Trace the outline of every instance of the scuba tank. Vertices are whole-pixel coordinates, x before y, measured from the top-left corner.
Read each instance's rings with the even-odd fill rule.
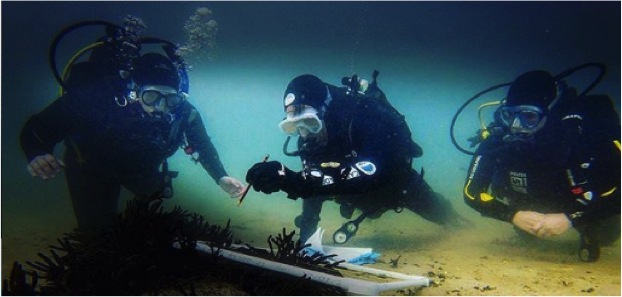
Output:
[[[378,86],[377,79],[380,71],[374,70],[372,74],[372,82],[368,83],[365,79],[360,79],[356,74],[351,77],[344,77],[341,81],[348,89],[347,93],[359,104],[372,104],[377,105],[383,115],[388,118],[400,144],[398,146],[406,149],[403,153],[409,159],[422,157],[424,151],[417,143],[412,140],[412,133],[403,115],[390,103],[385,94]]]
[[[125,20],[125,26],[120,26],[109,22],[96,20],[80,22],[69,26],[57,34],[51,44],[49,51],[49,62],[54,76],[61,87],[60,95],[62,96],[71,85],[68,81],[76,60],[86,53],[91,51],[91,56],[88,61],[92,63],[87,71],[80,71],[78,75],[72,75],[71,80],[79,80],[85,75],[91,74],[89,78],[93,78],[96,74],[99,76],[117,76],[122,79],[127,80],[132,69],[133,60],[138,57],[141,49],[139,41],[141,32],[145,26],[140,19],[128,15]],[[70,33],[78,29],[90,26],[104,26],[105,30],[105,36],[98,39],[98,41],[78,51],[68,62],[61,76],[58,70],[56,60],[56,53],[59,43]],[[85,68],[85,63],[80,65]]]

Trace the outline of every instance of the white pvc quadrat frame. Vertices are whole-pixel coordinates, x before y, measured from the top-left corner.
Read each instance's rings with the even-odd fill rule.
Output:
[[[258,257],[247,255],[233,250],[223,249],[219,249],[218,254],[223,257],[230,260],[249,265],[298,277],[305,277],[317,282],[341,288],[346,291],[349,295],[367,295],[376,296],[385,291],[392,290],[397,290],[402,288],[428,286],[430,282],[428,278],[420,276],[415,276],[389,271],[365,267],[347,263],[340,263],[338,267],[354,271],[358,271],[380,276],[388,277],[398,279],[399,281],[384,283],[380,283],[357,279],[336,276],[291,265],[268,260]],[[196,249],[200,252],[208,254],[213,254],[212,248],[207,243],[198,241]],[[175,246],[180,247],[176,242]],[[239,248],[244,246],[237,246]]]

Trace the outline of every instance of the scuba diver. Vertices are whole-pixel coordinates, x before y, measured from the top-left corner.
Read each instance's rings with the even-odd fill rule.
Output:
[[[376,83],[378,71],[374,71],[372,84],[355,76],[342,78],[343,88],[325,83],[314,75],[302,75],[293,79],[286,88],[283,100],[285,118],[279,125],[280,129],[290,135],[284,145],[284,154],[291,156],[299,156],[302,162],[302,170],[298,172],[292,171],[277,161],[257,163],[247,173],[246,180],[255,190],[269,194],[280,190],[286,192],[290,199],[303,198],[302,213],[294,220],[300,231],[300,239],[303,243],[316,231],[323,202],[333,200],[339,204],[341,216],[349,220],[357,208],[363,213],[358,217],[346,223],[332,235],[334,242],[340,244],[345,243],[357,233],[359,223],[366,218],[378,218],[389,209],[399,212],[406,208],[437,224],[459,226],[466,222],[453,208],[449,201],[430,187],[421,174],[412,168],[412,158],[422,157],[423,151],[412,139],[411,132],[404,118],[389,102]],[[298,150],[290,153],[287,148],[291,136],[298,136]]]
[[[610,244],[620,238],[620,119],[609,96],[600,94],[587,94],[604,77],[605,69],[603,64],[589,63],[566,71],[556,76],[542,70],[529,71],[519,76],[511,83],[498,86],[510,85],[507,95],[495,112],[495,120],[477,137],[479,145],[472,158],[464,189],[464,202],[483,216],[511,223],[522,239],[546,238],[561,235],[573,227],[580,233],[579,257],[582,261],[593,262],[598,260],[601,246]],[[601,69],[601,75],[594,83],[581,93],[564,81],[566,77],[578,70],[595,66]]]
[[[94,229],[104,227],[114,222],[117,216],[117,206],[122,185],[137,196],[157,199],[173,197],[172,179],[178,172],[168,171],[168,160],[180,147],[205,169],[224,192],[237,199],[245,187],[239,180],[229,177],[208,134],[198,111],[188,100],[188,80],[185,63],[175,52],[174,44],[163,40],[136,36],[139,28],[126,28],[102,21],[87,21],[69,27],[61,32],[51,46],[50,57],[54,74],[62,86],[61,95],[41,112],[30,117],[21,130],[21,145],[28,161],[27,169],[32,176],[46,180],[55,177],[63,168],[79,229]],[[105,25],[107,35],[75,56],[70,62],[62,76],[56,70],[55,51],[59,40],[74,29],[93,25]],[[161,45],[165,54],[154,52],[142,53],[141,48],[152,43]],[[57,143],[64,140],[66,151],[62,160],[53,155]],[[88,61],[75,63],[76,58],[88,51],[92,52]],[[141,24],[136,18],[127,18],[126,26]]]

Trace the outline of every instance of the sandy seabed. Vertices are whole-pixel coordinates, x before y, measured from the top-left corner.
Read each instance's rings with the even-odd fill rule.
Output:
[[[506,295],[607,296],[621,296],[621,252],[619,239],[611,246],[603,248],[600,260],[595,263],[583,263],[577,257],[578,235],[573,229],[559,238],[529,243],[520,240],[510,225],[484,218],[469,217],[475,225],[472,229],[448,230],[406,212],[402,214],[388,213],[377,220],[368,220],[363,222],[357,235],[344,246],[353,247],[370,247],[380,254],[379,262],[369,267],[429,277],[432,285],[421,289],[409,288],[399,291],[388,291],[382,295],[450,295],[454,296],[475,295],[501,296]],[[2,229],[2,277],[7,279],[14,260],[24,264],[26,260],[39,260],[37,253],[42,252],[47,254],[49,244],[56,244],[56,239],[72,228],[71,222],[60,222],[56,224],[45,224],[45,218],[35,221],[13,222],[10,226],[4,225]],[[256,246],[265,245],[267,236],[280,233],[283,227],[292,228],[291,222],[284,222],[280,219],[256,219],[250,218],[232,225],[234,236]],[[324,240],[324,245],[331,245],[330,234],[343,223],[341,218],[322,218],[327,230]],[[265,234],[256,230],[267,230]]]

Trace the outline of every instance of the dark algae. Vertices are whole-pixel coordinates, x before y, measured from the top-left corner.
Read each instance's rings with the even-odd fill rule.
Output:
[[[201,215],[184,210],[178,205],[169,211],[165,210],[158,193],[150,197],[137,197],[129,201],[124,212],[119,215],[117,223],[113,226],[95,231],[76,229],[58,239],[58,245],[51,245],[48,253],[38,253],[39,260],[26,261],[27,267],[15,262],[9,279],[3,279],[2,295],[250,295],[328,295],[345,294],[339,289],[316,283],[306,278],[299,278],[244,265],[220,257],[218,252],[242,241],[233,239],[229,220],[224,227],[209,224]],[[306,246],[293,239],[294,231],[288,233],[283,228],[283,233],[275,236],[270,235],[267,239],[270,249],[255,248],[247,243],[241,252],[270,260],[314,270],[339,275],[334,268],[339,262],[331,263],[327,260],[330,256],[301,252]],[[196,251],[197,240],[208,243],[213,253],[209,256]]]

